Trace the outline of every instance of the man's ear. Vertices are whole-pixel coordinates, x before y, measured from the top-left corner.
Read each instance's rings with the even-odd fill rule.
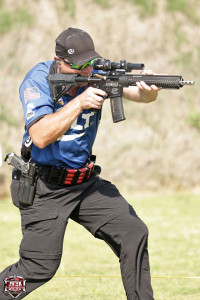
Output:
[[[59,64],[61,61],[59,57],[57,56],[55,56],[54,59],[56,62],[56,64]]]

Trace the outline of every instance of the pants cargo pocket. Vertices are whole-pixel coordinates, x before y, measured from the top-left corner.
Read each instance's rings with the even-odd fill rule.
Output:
[[[36,210],[29,212],[25,211],[22,215],[22,225],[25,228],[22,241],[20,247],[20,255],[24,257],[30,258],[47,259],[57,259],[61,257],[62,253],[63,234],[63,230],[58,231],[58,213],[57,209],[53,210],[44,209]]]

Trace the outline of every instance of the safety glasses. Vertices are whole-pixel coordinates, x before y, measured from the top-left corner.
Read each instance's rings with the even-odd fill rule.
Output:
[[[92,66],[92,65],[94,61],[94,59],[88,62],[81,66],[79,66],[75,64],[69,62],[64,59],[62,60],[69,65],[70,65],[71,69],[82,70],[86,68],[88,66],[86,65]]]

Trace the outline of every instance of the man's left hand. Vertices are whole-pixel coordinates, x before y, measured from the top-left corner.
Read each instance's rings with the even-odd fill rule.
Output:
[[[158,93],[162,88],[158,87],[154,85],[149,86],[143,81],[139,81],[141,82],[137,82],[136,84],[139,89],[140,97],[141,102],[148,103],[156,100]],[[145,70],[140,73],[142,75],[155,75],[155,73],[151,70]]]
[[[136,82],[136,86],[129,86],[128,88],[124,88],[123,91],[123,96],[128,100],[135,101],[133,102],[149,103],[154,101],[157,99],[158,93],[162,88],[158,87],[154,85],[149,86],[143,81],[139,81],[141,82]],[[155,73],[151,70],[145,70],[140,73],[142,75],[155,75]]]

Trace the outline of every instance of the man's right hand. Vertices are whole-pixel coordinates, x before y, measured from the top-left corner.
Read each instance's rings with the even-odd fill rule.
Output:
[[[102,97],[106,97],[107,95],[105,91],[92,87],[88,87],[85,91],[75,98],[74,101],[76,101],[78,106],[81,107],[82,111],[84,109],[92,109],[90,108],[96,109],[100,109],[102,106],[105,99]]]
[[[54,113],[46,115],[41,119],[37,122],[32,125],[29,129],[29,133],[34,143],[38,148],[42,149],[53,142],[57,141],[59,137],[60,137],[69,129],[71,125],[79,115],[83,109],[100,109],[104,101],[104,98],[107,94],[103,90],[91,87],[89,87],[82,93],[76,97],[71,101],[70,101],[59,110]]]

